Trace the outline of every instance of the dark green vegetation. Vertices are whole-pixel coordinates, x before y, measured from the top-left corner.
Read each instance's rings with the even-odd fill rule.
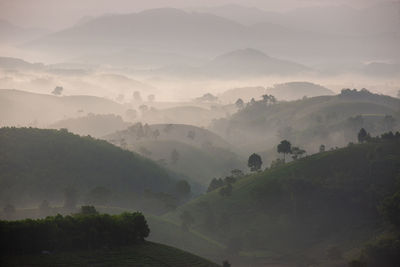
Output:
[[[131,213],[126,212],[119,215],[98,214],[92,206],[82,207],[81,213],[63,217],[59,215],[36,220],[27,219],[19,221],[0,221],[0,234],[1,260],[2,266],[53,266],[57,265],[78,266],[88,265],[103,266],[219,266],[211,262],[187,252],[175,248],[143,240],[148,236],[150,231],[143,215],[137,212]]]
[[[141,213],[126,213],[111,216],[106,214],[98,214],[94,212],[89,212],[82,208],[82,213],[71,216],[65,216],[59,215],[36,220],[28,219],[17,221],[0,221],[0,246],[2,254],[15,253],[29,253],[40,252],[44,250],[51,251],[61,251],[77,249],[89,249],[96,248],[125,246],[144,242],[144,240],[149,234],[150,230],[144,217]]]
[[[179,208],[176,212],[166,215],[169,219],[183,223],[182,216],[183,212],[189,213],[193,219],[190,228],[225,244],[233,259],[237,253],[240,260],[247,259],[251,261],[305,264],[321,264],[325,266],[336,263],[344,264],[358,255],[358,249],[363,247],[364,242],[375,239],[379,234],[391,235],[391,242],[381,238],[382,245],[376,245],[373,251],[385,251],[380,254],[397,252],[396,234],[392,234],[392,227],[382,214],[381,204],[386,207],[384,212],[398,222],[398,198],[396,194],[400,177],[400,137],[388,134],[381,138],[372,138],[368,143],[351,145],[347,147],[327,152],[318,153],[265,171],[251,176],[246,176],[233,183],[231,195],[222,195],[217,189]]]
[[[95,204],[110,204],[139,209],[144,209],[148,200],[142,196],[145,189],[155,192],[174,193],[176,181],[169,172],[155,163],[136,154],[122,149],[102,140],[97,140],[90,137],[81,137],[70,133],[64,130],[44,130],[32,128],[0,128],[0,201],[3,207],[7,204],[12,204],[18,207],[29,204],[37,207],[44,200],[48,200],[51,206],[62,203],[71,210],[77,202],[81,203],[91,199],[95,199]]]

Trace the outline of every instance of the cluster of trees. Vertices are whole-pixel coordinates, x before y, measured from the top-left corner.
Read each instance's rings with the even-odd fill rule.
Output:
[[[207,93],[203,95],[203,96],[195,98],[194,102],[207,103],[207,102],[210,103],[217,102],[218,101],[218,97],[215,96],[210,93]]]
[[[286,140],[282,140],[279,145],[278,143],[277,150],[278,153],[282,153],[284,156],[283,162],[279,159],[276,160],[271,163],[271,167],[275,167],[281,165],[281,164],[286,162],[286,155],[291,153],[293,161],[294,160],[296,160],[302,157],[306,152],[305,150],[298,147],[292,146],[290,142]],[[260,171],[262,167],[263,162],[261,156],[255,153],[254,153],[249,157],[248,162],[248,166],[252,172]],[[325,149],[324,145],[322,149]],[[320,149],[322,148],[321,146]]]
[[[286,160],[286,154],[291,154],[293,160],[296,160],[302,157],[306,152],[305,150],[300,148],[301,147],[296,147],[292,146],[290,142],[286,140],[283,140],[277,147],[277,151],[278,153],[282,153],[284,156],[284,163]]]
[[[140,92],[139,91],[135,91],[132,96],[132,101],[135,102],[142,102],[143,100]],[[147,101],[150,102],[154,102],[156,98],[154,94],[151,94],[147,96]]]
[[[160,135],[161,134],[159,130],[158,129],[152,130],[151,129],[151,128],[147,123],[143,125],[141,122],[139,122],[128,128],[129,133],[134,135],[138,141],[139,139],[146,138],[157,139]]]
[[[362,127],[358,133],[357,138],[359,143],[372,142],[376,142],[382,140],[387,140],[400,139],[400,132],[396,131],[398,132],[393,133],[392,131],[384,133],[382,135],[374,137],[371,137],[370,133],[369,133],[363,128]]]
[[[87,249],[130,245],[142,242],[149,235],[150,231],[145,218],[142,214],[138,212],[116,215],[98,214],[93,207],[85,207],[81,213],[70,216],[65,216],[59,215],[36,220],[28,219],[16,221],[0,221],[0,247],[1,253],[26,253],[33,252],[76,249]]]
[[[210,183],[208,187],[207,192],[210,192],[220,188],[219,194],[223,195],[230,195],[232,188],[232,184],[236,182],[236,181],[244,176],[244,174],[241,170],[237,169],[235,169],[231,171],[231,175],[224,178],[213,178]]]

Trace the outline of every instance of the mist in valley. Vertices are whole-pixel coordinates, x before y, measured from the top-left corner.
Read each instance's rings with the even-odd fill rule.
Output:
[[[399,266],[400,92],[400,1],[257,1],[226,0],[210,1],[91,1],[21,1],[1,0],[0,6],[0,240],[5,266],[61,265],[140,266],[367,266]]]

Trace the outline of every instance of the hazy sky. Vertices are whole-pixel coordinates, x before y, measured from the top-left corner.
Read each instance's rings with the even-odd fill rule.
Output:
[[[84,16],[94,16],[101,15],[105,13],[126,13],[138,11],[145,9],[159,7],[176,7],[181,8],[210,6],[214,6],[228,4],[237,4],[261,8],[266,10],[279,11],[284,11],[300,7],[316,5],[338,5],[345,4],[353,7],[360,8],[376,3],[383,2],[389,2],[394,0],[0,0],[0,19],[4,19],[21,26],[28,27],[40,27],[53,29],[58,29],[70,26]]]

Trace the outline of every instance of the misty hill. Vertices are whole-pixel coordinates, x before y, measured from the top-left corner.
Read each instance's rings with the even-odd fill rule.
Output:
[[[261,96],[265,94],[265,90],[267,90],[263,87],[259,86],[257,87],[243,87],[230,89],[218,95],[218,98],[225,103],[235,103],[239,98],[243,100],[245,102],[249,102],[252,98],[257,99],[261,98]]]
[[[101,16],[59,32],[48,35],[29,44],[29,46],[44,49],[58,50],[72,52],[78,52],[78,49],[89,52],[103,51],[111,46],[113,49],[120,48],[142,48],[147,47],[147,49],[163,50],[180,53],[201,49],[205,49],[213,51],[218,48],[219,52],[229,41],[234,42],[238,42],[236,36],[245,36],[244,27],[238,23],[212,15],[201,13],[188,13],[177,9],[169,8],[161,8],[157,9],[146,10],[141,12],[121,15],[111,15]],[[212,47],[208,45],[210,41],[214,44]],[[158,20],[153,20],[155,16]]]
[[[54,53],[65,56],[83,57],[93,55],[96,62],[117,62],[125,64],[130,62],[120,56],[124,54],[134,62],[134,55],[139,53],[127,52],[137,50],[147,53],[178,54],[180,58],[208,57],[245,47],[254,47],[280,57],[291,58],[297,61],[312,62],[328,65],[332,62],[336,62],[339,56],[347,61],[364,61],[373,58],[392,59],[398,59],[397,48],[400,40],[395,33],[397,18],[393,12],[396,8],[395,4],[390,8],[379,9],[377,15],[373,8],[366,10],[353,12],[344,7],[332,8],[325,7],[310,9],[302,9],[276,16],[266,13],[267,20],[256,25],[243,25],[230,19],[205,13],[193,12],[189,13],[178,9],[164,8],[146,10],[138,13],[101,16],[73,26],[69,28],[46,36],[26,44],[27,48]],[[115,59],[110,58],[110,48],[114,51]],[[142,61],[138,65],[153,65]],[[383,12],[388,12],[389,16],[385,17]],[[382,33],[381,28],[389,30]],[[376,25],[367,26],[366,22]],[[379,20],[370,19],[377,16]],[[105,60],[100,59],[104,56]]]
[[[286,139],[297,145],[305,147],[307,151],[317,151],[320,143],[330,147],[345,145],[349,142],[354,142],[359,129],[363,127],[375,135],[387,131],[399,129],[399,116],[400,100],[392,97],[370,93],[366,90],[359,91],[347,89],[342,91],[340,95],[315,97],[289,102],[279,102],[275,104],[268,103],[262,100],[249,104],[243,109],[226,119],[217,120],[213,125],[213,130],[225,138],[230,142],[242,147],[247,154],[256,151],[262,151],[275,147],[281,140]]]
[[[80,137],[63,130],[44,130],[32,128],[0,128],[1,157],[0,174],[1,202],[3,206],[8,203],[16,205],[31,205],[36,206],[44,200],[54,203],[62,203],[64,199],[64,193],[67,188],[73,188],[78,196],[76,201],[83,202],[91,190],[97,187],[105,188],[108,192],[109,202],[128,207],[144,208],[139,206],[139,200],[145,189],[151,190],[155,192],[172,192],[174,188],[174,178],[164,169],[155,163],[136,154],[119,148],[109,143],[88,137]]]
[[[99,114],[117,114],[122,115],[125,111],[124,107],[108,99],[92,96],[57,96],[33,93],[17,90],[5,90],[0,90],[0,126],[46,126],[61,119],[75,117],[90,113]]]
[[[123,75],[109,73],[105,73],[105,74],[98,75],[94,77],[96,80],[105,86],[111,87],[116,85],[117,83],[119,87],[129,89],[133,91],[134,90],[143,91],[147,93],[154,93],[156,89],[152,86],[133,79],[127,77]]]
[[[332,151],[315,154],[265,171],[242,178],[232,184],[232,190],[229,195],[220,193],[221,187],[188,203],[166,217],[177,222],[182,221],[178,218],[184,211],[189,212],[193,218],[194,223],[190,224],[193,231],[198,231],[219,241],[230,247],[233,255],[239,252],[241,257],[256,266],[263,266],[267,263],[279,262],[291,265],[310,263],[325,266],[338,266],[329,264],[344,264],[355,256],[366,241],[373,239],[382,232],[390,229],[381,215],[379,208],[382,200],[395,193],[400,169],[400,149],[399,134],[396,138],[392,138],[372,141],[368,143],[354,145]],[[333,247],[339,252],[335,254],[330,253]]]
[[[205,187],[213,177],[228,175],[232,169],[244,167],[244,160],[239,157],[232,149],[231,145],[217,135],[205,129],[189,125],[169,124],[143,125],[137,124],[125,130],[121,131],[106,136],[105,139],[112,143],[134,151],[144,156],[154,160],[174,171],[182,174]]]
[[[206,129],[191,125],[177,124],[155,124],[151,125],[138,123],[125,130],[120,131],[104,137],[108,140],[116,140],[124,139],[127,144],[129,144],[144,140],[160,140],[177,141],[200,148],[206,145],[210,145],[227,149],[231,147],[231,145],[221,137],[214,133]]]
[[[271,94],[278,98],[278,100],[294,100],[299,99],[303,97],[312,97],[324,95],[333,95],[334,92],[320,85],[307,82],[288,82],[290,83],[277,84],[270,88],[266,88],[266,94]]]
[[[227,4],[225,5],[208,7],[204,7],[194,8],[195,11],[212,14],[221,17],[235,21],[245,25],[252,25],[260,23],[264,23],[273,20],[273,18],[278,19],[282,16],[281,14],[264,10],[258,8],[235,4]]]
[[[398,77],[400,74],[400,64],[394,64],[377,62],[373,62],[366,65],[362,68],[361,72],[365,74],[365,75],[379,77]]]
[[[125,129],[130,125],[130,123],[124,122],[121,117],[111,114],[106,114],[100,115],[89,113],[87,116],[75,118],[65,119],[49,125],[49,128],[61,129],[65,129],[76,134],[83,135],[89,135],[95,137],[101,137],[114,132]]]
[[[269,57],[259,50],[247,48],[233,51],[219,56],[212,60],[212,61],[205,65],[204,70],[219,77],[229,76],[227,77],[244,76],[256,76],[279,75],[285,75],[296,74],[310,70],[308,68],[299,64],[292,62]]]
[[[7,57],[0,57],[0,67],[1,69],[14,70],[40,70],[44,68],[44,64],[40,63],[30,63],[21,59],[17,58]]]
[[[377,3],[365,8],[353,8],[348,5],[310,6],[294,9],[288,12],[282,13],[268,11],[258,8],[232,4],[203,8],[197,8],[196,10],[211,14],[235,21],[247,25],[252,25],[264,23],[271,23],[297,29],[310,30],[316,32],[325,32],[352,35],[366,34],[388,32],[395,32],[398,21],[398,16],[397,12],[399,5],[397,2],[387,2]],[[371,20],[372,16],[377,19]]]
[[[201,185],[203,190],[212,178],[225,176],[230,174],[230,171],[236,168],[245,168],[245,160],[241,158],[236,154],[230,150],[219,147],[215,147],[209,144],[204,144],[201,148],[178,141],[164,140],[149,140],[136,142],[128,146],[128,149],[147,157],[176,172],[181,173],[188,177],[192,181],[194,181]],[[172,154],[176,151],[176,159]]]
[[[214,119],[225,117],[228,114],[232,113],[236,109],[226,106],[208,104],[212,107],[207,107],[207,105],[201,105],[201,103],[184,103],[180,106],[168,107],[158,109],[153,107],[142,115],[142,120],[147,123],[152,124],[178,124],[193,125],[199,127],[207,127],[211,122]],[[161,106],[163,105],[160,101],[160,105],[156,104],[151,104],[151,106]]]
[[[45,29],[31,28],[25,28],[17,26],[5,20],[0,19],[0,43],[17,43],[29,41],[37,38],[41,36],[49,33],[49,31]]]
[[[320,85],[315,84],[310,82],[287,82],[289,83],[277,84],[272,87],[266,88],[261,86],[255,87],[245,87],[229,89],[218,96],[220,100],[226,103],[234,103],[240,98],[245,102],[249,102],[253,98],[256,100],[262,99],[262,95],[269,94],[273,95],[279,100],[295,100],[303,98],[304,96],[311,97],[325,95],[333,95],[334,93],[330,90]]]

